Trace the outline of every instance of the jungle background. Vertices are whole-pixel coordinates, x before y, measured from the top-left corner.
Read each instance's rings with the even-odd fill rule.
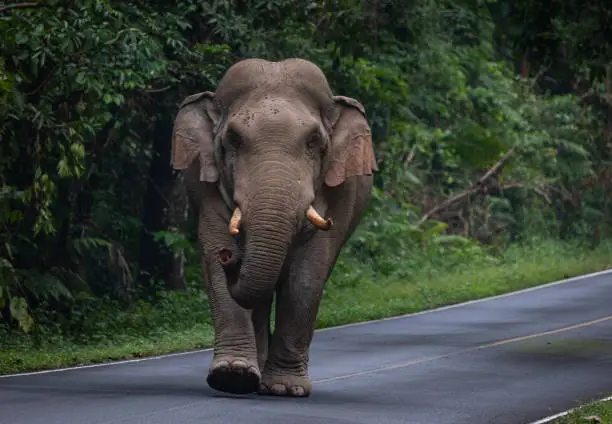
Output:
[[[326,289],[318,321],[319,327],[392,315],[508,291],[610,266],[611,206],[612,74],[612,6],[602,0],[530,2],[512,0],[299,0],[202,0],[112,2],[100,0],[50,0],[43,2],[0,3],[0,373],[145,355],[210,345],[212,335],[192,217],[179,176],[169,167],[172,120],[183,97],[213,88],[225,70],[239,59],[301,57],[314,61],[326,72],[334,93],[357,98],[366,106],[379,166],[371,205],[359,228],[345,248]]]

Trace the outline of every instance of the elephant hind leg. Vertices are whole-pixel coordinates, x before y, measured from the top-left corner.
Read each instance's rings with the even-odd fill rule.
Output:
[[[252,319],[255,335],[257,349],[258,363],[260,370],[263,370],[267,359],[271,340],[271,331],[270,327],[271,321],[271,310],[273,299],[270,299],[268,303],[256,307],[252,312]]]

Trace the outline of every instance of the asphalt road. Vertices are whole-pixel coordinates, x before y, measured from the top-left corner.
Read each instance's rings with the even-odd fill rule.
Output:
[[[205,378],[211,357],[211,351],[185,354],[150,360],[47,373],[0,378],[0,424],[203,424],[226,423],[338,424],[342,423],[513,424],[527,423],[574,406],[577,401],[612,393],[612,272],[487,300],[405,317],[317,332],[311,349],[311,376],[313,380],[313,394],[304,400],[257,396],[228,396],[207,388]]]

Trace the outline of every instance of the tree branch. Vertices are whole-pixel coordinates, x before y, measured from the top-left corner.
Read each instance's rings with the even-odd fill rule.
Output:
[[[415,156],[415,152],[417,145],[415,144],[405,159],[403,163],[404,168],[406,169],[414,157]]]
[[[24,8],[30,8],[39,7],[40,5],[39,3],[31,2],[26,2],[24,3],[19,3],[2,6],[0,6],[0,12],[4,12],[11,9]]]
[[[172,86],[168,86],[164,87],[155,89],[153,88],[144,89],[141,91],[148,93],[158,93],[166,91],[172,88]]]
[[[438,212],[448,207],[463,198],[482,190],[487,179],[499,172],[503,166],[510,158],[514,153],[514,148],[512,148],[495,164],[478,180],[473,183],[463,192],[449,198],[434,207],[429,211],[418,221],[417,226],[420,226]]]
[[[515,188],[522,188],[528,190],[530,190],[542,197],[546,202],[550,204],[552,203],[549,195],[544,189],[519,183],[509,183],[501,186],[502,190],[505,190]]]

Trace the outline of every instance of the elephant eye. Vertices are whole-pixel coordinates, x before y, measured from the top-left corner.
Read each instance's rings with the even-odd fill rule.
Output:
[[[235,131],[229,130],[228,130],[226,134],[225,140],[228,146],[230,146],[236,149],[240,146],[241,142],[241,138],[240,137]]]
[[[308,149],[313,150],[317,148],[320,148],[322,144],[322,140],[320,135],[318,132],[311,134],[307,140],[307,141],[306,145]]]

